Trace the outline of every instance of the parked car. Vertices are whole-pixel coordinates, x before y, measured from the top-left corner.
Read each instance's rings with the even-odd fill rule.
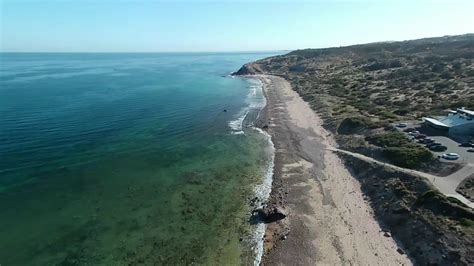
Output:
[[[429,147],[442,146],[442,144],[440,143],[433,142],[431,143],[426,144],[426,147],[431,148]]]
[[[414,136],[415,136],[419,134],[420,134],[420,132],[416,130],[410,132],[407,134]]]
[[[419,143],[423,144],[427,144],[435,142],[433,139],[429,138],[426,138],[418,140]]]
[[[466,142],[462,143],[458,146],[465,147],[474,147],[474,144],[473,144],[469,142]]]
[[[407,124],[403,123],[398,123],[400,124],[395,125],[400,128],[404,128],[407,127]]]
[[[458,154],[454,153],[446,153],[441,156],[441,157],[448,160],[456,160],[460,158],[460,156]]]
[[[427,137],[425,134],[419,134],[414,137],[417,139],[423,139]]]
[[[438,146],[433,146],[429,147],[430,150],[436,152],[443,152],[447,150],[447,147],[442,145],[436,145]]]
[[[468,149],[467,152],[474,152],[474,147],[473,149],[472,147]]]
[[[402,131],[409,133],[410,132],[417,131],[413,128],[407,128]]]

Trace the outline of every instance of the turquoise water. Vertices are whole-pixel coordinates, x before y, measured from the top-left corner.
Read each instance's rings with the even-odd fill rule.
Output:
[[[271,150],[267,137],[252,128],[242,128],[240,117],[263,106],[264,99],[256,84],[248,80],[228,77],[228,73],[237,69],[243,64],[272,54],[0,54],[0,265],[6,265],[161,264],[226,264],[251,263],[255,256],[252,234],[254,229],[248,224],[248,199],[255,195],[255,186],[261,183],[271,159]]]

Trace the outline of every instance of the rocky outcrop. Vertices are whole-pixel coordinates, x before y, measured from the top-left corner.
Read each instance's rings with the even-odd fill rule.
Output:
[[[281,220],[287,217],[287,214],[282,208],[278,207],[263,207],[265,208],[258,209],[253,212],[253,215],[259,217],[257,218],[265,223],[271,223],[276,221]]]
[[[258,64],[254,63],[251,63],[243,65],[238,71],[237,71],[231,74],[234,75],[247,75],[260,74],[264,73]]]

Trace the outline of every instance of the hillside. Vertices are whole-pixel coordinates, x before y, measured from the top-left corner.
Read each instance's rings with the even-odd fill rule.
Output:
[[[375,43],[335,48],[297,50],[284,55],[266,58],[243,66],[235,75],[260,74],[269,74],[283,77],[291,83],[293,89],[323,118],[325,127],[331,131],[341,148],[363,154],[381,161],[402,167],[414,169],[440,176],[445,176],[458,170],[458,164],[439,161],[428,149],[409,140],[406,135],[396,130],[392,123],[407,120],[418,120],[422,117],[444,114],[446,109],[463,107],[474,110],[474,34],[396,42]],[[474,258],[470,249],[473,243],[474,217],[472,211],[454,198],[440,193],[423,177],[387,167],[383,164],[376,164],[348,156],[343,156],[344,162],[358,181],[377,218],[385,230],[399,242],[399,253],[405,252],[416,265],[472,265]],[[283,132],[289,127],[278,127]]]
[[[356,116],[369,117],[371,121],[368,126],[375,127],[397,120],[418,118],[423,116],[441,114],[445,109],[459,107],[474,108],[474,34],[461,35],[397,42],[374,43],[335,48],[297,50],[284,55],[267,58],[243,66],[236,74],[246,74],[265,73],[281,76],[290,81],[293,87],[314,109],[323,110],[327,117],[326,121],[334,130],[344,118]]]

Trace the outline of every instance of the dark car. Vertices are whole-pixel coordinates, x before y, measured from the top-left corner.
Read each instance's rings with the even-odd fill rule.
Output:
[[[434,143],[435,141],[433,139],[429,138],[423,138],[425,139],[421,139],[417,142],[424,144]]]
[[[413,128],[407,128],[402,131],[409,133],[407,132],[412,132],[416,130]]]
[[[431,148],[429,147],[442,146],[442,144],[440,143],[433,142],[431,143],[426,144],[426,147]]]
[[[458,146],[465,147],[474,147],[474,144],[473,144],[469,142],[466,142],[462,143]]]
[[[428,148],[432,151],[439,152],[443,152],[447,150],[447,147],[445,146],[440,145],[436,146],[433,146]]]
[[[425,134],[419,134],[414,137],[417,139],[423,139],[427,137]]]
[[[407,127],[407,124],[403,123],[398,123],[400,124],[395,125],[400,128],[404,128]]]

